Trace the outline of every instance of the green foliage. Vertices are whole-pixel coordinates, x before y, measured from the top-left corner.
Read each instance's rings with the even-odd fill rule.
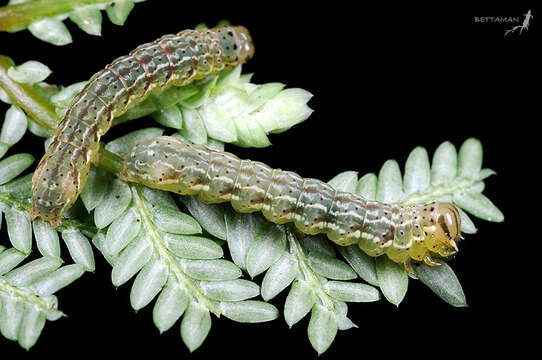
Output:
[[[68,18],[82,30],[90,35],[101,36],[102,14],[101,10],[105,10],[107,16],[112,23],[122,26],[136,3],[145,0],[86,0],[82,1],[32,0],[11,0],[5,8],[0,8],[0,20],[3,24],[0,30],[17,31],[27,28],[32,34],[39,39],[57,46],[66,45],[72,42],[72,36],[63,21]],[[16,11],[18,15],[17,19],[10,17],[10,11]],[[15,9],[16,4],[26,3],[24,8],[19,7]],[[37,18],[35,14],[39,14]]]
[[[233,263],[222,258],[224,254],[221,247],[212,235],[204,233],[198,222],[190,216],[181,212],[169,194],[137,185],[128,185],[111,178],[110,183],[119,182],[118,187],[125,187],[128,191],[109,191],[98,205],[95,212],[105,203],[106,213],[114,201],[126,203],[122,210],[116,209],[112,212],[118,216],[104,216],[111,220],[107,231],[99,231],[93,239],[95,245],[113,266],[112,281],[116,287],[135,277],[130,296],[132,307],[137,310],[149,304],[157,296],[153,312],[153,320],[158,329],[163,332],[171,328],[181,316],[181,337],[191,352],[200,346],[209,332],[211,325],[210,313],[225,316],[239,322],[259,322],[272,320],[278,316],[278,312],[274,306],[258,301],[246,301],[259,294],[259,286],[251,281],[239,279],[243,272]],[[109,224],[101,223],[103,228]]]

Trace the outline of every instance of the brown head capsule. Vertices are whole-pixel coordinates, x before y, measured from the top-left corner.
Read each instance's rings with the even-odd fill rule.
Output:
[[[458,211],[456,207],[450,203],[444,202],[440,203],[431,203],[419,208],[419,222],[424,232],[425,240],[425,244],[428,250],[437,253],[442,256],[448,257],[457,253],[458,249],[457,244],[461,237],[461,219]]]

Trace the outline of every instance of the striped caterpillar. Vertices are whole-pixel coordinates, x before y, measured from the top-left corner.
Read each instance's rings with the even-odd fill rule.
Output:
[[[292,172],[273,169],[262,163],[248,160],[241,160],[231,153],[214,151],[203,146],[193,145],[172,137],[163,136],[135,146],[125,159],[121,178],[126,181],[137,182],[153,188],[189,195],[197,195],[204,203],[217,203],[230,201],[236,211],[244,213],[259,211],[270,221],[278,224],[293,222],[300,231],[307,234],[326,233],[331,240],[341,246],[356,244],[370,256],[387,255],[391,260],[407,265],[411,260],[423,261],[430,265],[438,264],[431,257],[432,252],[447,258],[458,251],[457,242],[461,236],[460,230],[461,222],[458,211],[451,203],[432,203],[425,205],[406,206],[399,203],[390,204],[367,200],[357,194],[335,190],[330,185],[315,179],[304,179]]]
[[[186,30],[174,35],[166,35],[156,41],[139,46],[127,56],[120,57],[93,76],[83,90],[75,97],[58,127],[53,140],[33,175],[31,218],[40,217],[50,222],[53,227],[59,226],[63,215],[75,202],[87,179],[91,163],[97,156],[100,138],[111,128],[112,119],[124,113],[132,106],[144,100],[152,91],[162,91],[172,86],[183,86],[209,75],[228,69],[245,62],[253,56],[254,48],[248,30],[240,26],[226,26],[205,30]]]

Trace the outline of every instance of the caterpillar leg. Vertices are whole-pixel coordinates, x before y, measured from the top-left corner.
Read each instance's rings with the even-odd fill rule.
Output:
[[[426,255],[423,260],[425,264],[426,264],[433,267],[442,265],[441,263],[435,260],[429,255]]]

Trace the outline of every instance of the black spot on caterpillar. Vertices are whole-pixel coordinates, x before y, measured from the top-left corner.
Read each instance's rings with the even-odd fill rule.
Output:
[[[368,200],[357,194],[336,190],[326,183],[315,179],[303,178],[292,172],[273,169],[262,163],[248,160],[241,160],[231,153],[214,151],[203,146],[193,145],[172,137],[163,136],[135,146],[125,158],[121,178],[126,181],[137,182],[153,188],[189,195],[197,195],[204,203],[217,203],[230,201],[236,211],[244,213],[261,211],[268,220],[278,224],[293,222],[300,231],[307,234],[326,233],[331,240],[342,246],[356,244],[370,256],[386,255],[395,262],[407,264],[412,259],[434,265],[431,253],[446,257],[457,253],[457,243],[461,236],[460,229],[461,223],[458,211],[451,203],[433,203],[425,205],[407,206],[397,203],[391,204]]]
[[[161,91],[172,86],[182,86],[209,75],[228,69],[245,62],[253,56],[254,48],[248,30],[240,26],[227,26],[203,30],[186,30],[174,35],[166,35],[156,41],[139,46],[127,56],[120,57],[93,76],[83,90],[75,97],[58,127],[55,136],[46,153],[40,162],[33,176],[31,218],[40,217],[50,222],[53,227],[59,226],[63,215],[74,203],[86,182],[91,163],[98,153],[100,139],[111,127],[112,119],[124,113],[128,108],[142,101],[153,91]]]

